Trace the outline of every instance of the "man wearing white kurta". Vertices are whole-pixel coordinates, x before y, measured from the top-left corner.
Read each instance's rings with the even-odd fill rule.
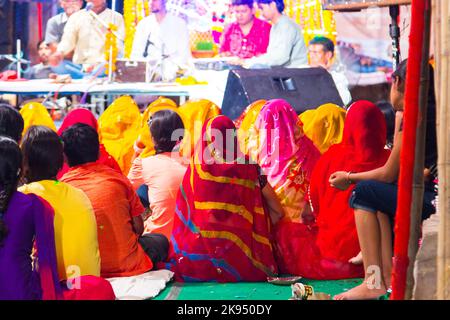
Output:
[[[186,22],[182,19],[167,13],[165,5],[166,0],[153,0],[151,3],[152,14],[141,20],[136,28],[131,55],[131,59],[140,60],[151,60],[164,61],[163,68],[163,77],[166,81],[175,79],[177,70],[185,68],[189,63],[191,56],[189,41],[189,33]]]
[[[61,42],[58,45],[57,52],[50,57],[50,63],[57,66],[67,54],[74,50],[73,62],[77,64],[83,64],[87,70],[87,66],[96,64],[105,61],[104,52],[104,46],[106,37],[107,29],[96,19],[91,14],[95,14],[106,24],[111,23],[118,27],[117,34],[122,39],[116,39],[119,58],[123,52],[124,26],[124,21],[121,14],[107,8],[106,4],[106,0],[90,0],[92,8],[91,13],[85,9],[79,11],[70,16],[65,27]]]

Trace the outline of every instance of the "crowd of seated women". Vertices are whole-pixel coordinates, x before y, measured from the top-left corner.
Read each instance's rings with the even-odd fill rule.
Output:
[[[115,299],[114,293],[107,279],[114,277],[130,277],[161,268],[172,270],[177,281],[217,282],[264,281],[270,276],[289,274],[314,279],[366,278],[361,285],[336,297],[336,299],[372,299],[389,291],[400,149],[402,141],[402,116],[406,74],[405,60],[394,74],[390,103],[384,102],[376,105],[368,101],[357,101],[348,106],[324,105],[297,115],[292,106],[284,100],[255,101],[234,121],[221,114],[220,108],[206,100],[190,101],[179,107],[170,99],[160,98],[150,104],[143,114],[130,96],[119,97],[98,119],[87,109],[75,109],[68,113],[58,132],[45,107],[35,102],[24,105],[19,112],[4,103],[0,108],[0,299]],[[434,206],[437,150],[436,145],[434,88],[430,88],[427,131],[426,174],[423,220],[435,212]],[[370,266],[378,266],[383,274],[379,287],[370,286]]]

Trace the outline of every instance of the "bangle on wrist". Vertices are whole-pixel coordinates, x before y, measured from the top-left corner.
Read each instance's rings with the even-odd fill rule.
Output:
[[[350,170],[347,174],[347,182],[349,185],[353,184],[353,182],[350,178],[350,174],[355,173],[351,171]]]

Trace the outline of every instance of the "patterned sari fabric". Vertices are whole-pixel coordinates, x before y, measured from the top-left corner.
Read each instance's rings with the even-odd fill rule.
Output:
[[[204,126],[202,131],[206,136],[197,146],[195,154],[185,175],[178,195],[169,258],[165,267],[174,271],[177,281],[212,281],[225,282],[248,281],[265,281],[267,277],[276,274],[277,270],[272,249],[269,217],[264,205],[256,165],[245,164],[245,158],[239,156],[236,138],[231,136],[226,139],[219,139],[217,131],[225,136],[225,131],[234,132],[235,128],[231,120],[224,116],[218,116],[209,120]],[[233,159],[228,162],[223,159]]]
[[[140,126],[142,117],[138,107],[130,96],[122,96],[114,101],[105,111],[100,117],[98,122],[99,126],[99,135],[100,141],[105,147],[107,151],[118,163],[123,174],[127,175],[131,165],[134,152],[133,146],[139,134]]]
[[[262,168],[270,184],[274,189],[286,213],[285,219],[289,221],[300,222],[302,212],[305,205],[305,194],[309,185],[310,176],[314,167],[320,156],[320,153],[308,137],[304,135],[301,124],[294,109],[284,100],[269,100],[261,110],[254,126],[254,135],[249,137],[248,148],[248,153]]]
[[[77,123],[82,123],[90,126],[96,130],[98,130],[98,125],[97,120],[92,112],[86,109],[79,108],[71,111],[67,114],[61,126],[58,131],[58,135],[61,135],[68,128],[73,125]],[[114,158],[107,152],[103,144],[100,144],[99,157],[97,162],[105,165],[119,172],[122,172],[118,164]],[[63,167],[58,173],[57,178],[60,179],[69,169],[68,165],[65,161]]]
[[[335,279],[363,277],[363,266],[356,266],[348,263],[349,259],[357,255],[360,251],[353,210],[348,203],[353,187],[344,192],[330,186],[328,181],[331,174],[337,171],[347,171],[360,172],[374,169],[383,166],[389,157],[389,151],[384,149],[386,134],[386,127],[384,118],[380,110],[373,104],[367,101],[360,101],[353,104],[349,110],[345,122],[343,141],[339,144],[331,146],[329,150],[325,152],[317,164],[312,175],[310,186],[310,202],[317,222],[308,226],[299,223],[293,224],[281,223],[277,230],[277,239],[281,239],[278,244],[286,254],[284,255],[283,272],[295,274],[314,279]]]
[[[194,155],[194,147],[201,138],[202,128],[206,121],[222,113],[221,112],[220,108],[211,101],[204,99],[199,100],[191,100],[179,107],[178,111],[182,118],[185,130],[185,136],[181,144],[181,148],[180,149],[183,157],[190,158]]]
[[[313,141],[314,144],[322,154],[329,149],[329,147],[342,141],[346,111],[342,108],[333,104],[325,104],[316,109],[303,112],[299,117],[303,124],[303,129],[306,136]]]
[[[54,123],[49,113],[43,104],[36,102],[31,102],[26,104],[20,109],[20,113],[24,120],[24,127],[23,134],[25,134],[29,127],[38,125],[42,125],[48,127],[56,132],[56,128]]]
[[[173,100],[166,98],[160,97],[150,104],[144,112],[142,118],[140,128],[139,138],[138,139],[139,143],[138,147],[144,150],[142,152],[140,155],[141,158],[146,158],[155,154],[155,151],[153,142],[149,128],[148,122],[152,114],[156,112],[161,110],[165,110],[169,109],[177,112],[178,109],[176,104]]]

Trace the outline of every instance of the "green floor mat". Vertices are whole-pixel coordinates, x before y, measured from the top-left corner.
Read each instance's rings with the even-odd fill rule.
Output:
[[[239,283],[226,283],[222,284],[214,283],[170,283],[154,300],[288,300],[292,294],[290,285],[276,285],[265,282],[258,282],[254,283],[244,282]],[[360,284],[363,279],[354,279],[330,281],[322,281],[303,279],[300,282],[313,286],[315,292],[321,292],[329,294],[333,296],[337,294],[348,290]]]

